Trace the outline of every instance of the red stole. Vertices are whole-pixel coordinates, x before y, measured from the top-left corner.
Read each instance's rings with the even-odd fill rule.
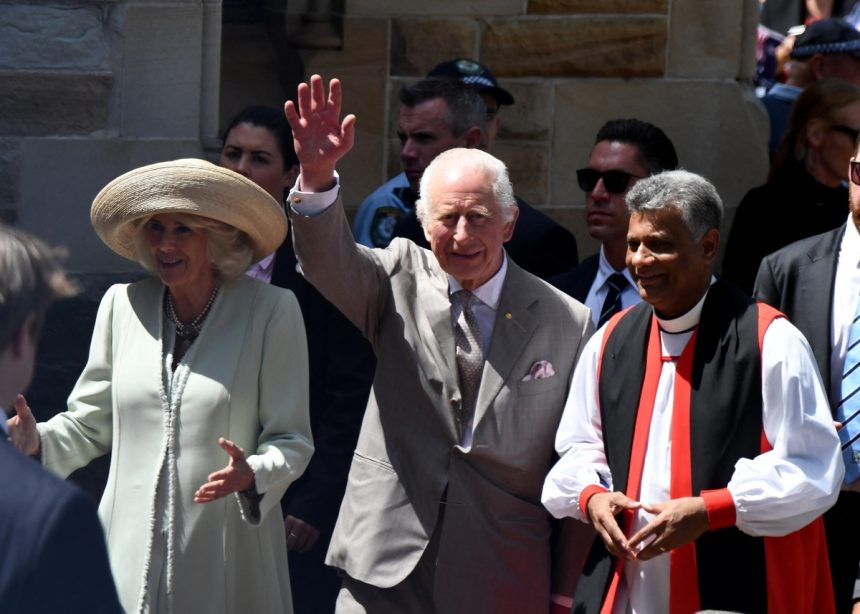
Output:
[[[696,336],[694,332],[677,362],[674,386],[674,394],[671,430],[671,454],[670,499],[692,496],[692,481],[690,455],[690,385]],[[626,496],[638,501],[642,472],[658,385],[663,366],[662,347],[659,327],[656,317],[652,315],[646,358],[645,374],[636,417],[628,475]],[[691,614],[700,610],[695,544],[691,543],[674,549],[670,553],[670,614]],[[611,614],[623,570],[624,559],[618,558],[614,567],[608,593],[601,609],[601,614]],[[628,537],[635,511],[624,511],[622,529]],[[619,319],[615,318],[608,323],[604,336],[604,344]]]
[[[835,611],[823,523],[820,517],[803,528],[785,536],[764,538],[767,587],[768,614],[831,613]],[[676,365],[671,433],[671,459],[670,498],[692,496],[690,424],[691,377],[696,336],[694,331]],[[633,500],[638,500],[642,471],[658,384],[662,368],[662,347],[657,319],[652,315],[646,358],[645,373],[637,411],[629,466],[626,495]],[[701,609],[699,593],[695,542],[670,551],[670,614],[691,614]],[[622,575],[624,560],[617,558],[600,614],[611,614]],[[769,306],[758,303],[758,344],[760,354],[765,332],[775,318],[785,316]],[[604,347],[622,314],[618,314],[607,323],[603,339]],[[625,510],[621,524],[625,535],[629,535],[634,513]],[[761,453],[769,451],[772,447],[762,429],[761,438]]]

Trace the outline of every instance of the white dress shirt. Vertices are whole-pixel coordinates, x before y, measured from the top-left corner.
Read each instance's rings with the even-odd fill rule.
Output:
[[[855,314],[860,293],[860,236],[849,213],[846,230],[839,249],[834,286],[831,336],[830,375],[829,389],[831,404],[835,409],[841,399],[841,385],[843,366],[848,344],[849,330]]]
[[[593,323],[597,327],[605,300],[609,290],[606,282],[610,276],[616,273],[622,273],[629,283],[620,293],[621,301],[621,308],[625,309],[642,301],[641,300],[636,284],[626,266],[620,271],[616,271],[610,264],[606,258],[603,246],[601,245],[598,258],[599,265],[595,278],[585,299],[584,303],[591,311]]]
[[[800,332],[783,317],[774,321],[765,333],[762,352],[763,428],[774,449],[750,459],[739,459],[728,486],[736,507],[736,527],[752,536],[779,536],[800,529],[829,508],[836,500],[844,471],[838,437],[833,426],[827,400],[810,347]],[[597,483],[613,491],[612,480],[605,455],[598,395],[597,369],[604,328],[589,339],[577,366],[556,439],[556,449],[560,458],[547,476],[541,501],[556,518],[571,516],[588,523],[579,508],[579,495],[585,487]],[[675,363],[666,360],[662,365],[641,480],[640,501],[656,504],[669,499],[671,432]],[[669,611],[669,556],[659,556],[649,561],[625,561],[623,576],[613,612],[651,613]],[[659,320],[663,350],[666,355],[680,355],[700,317],[704,297],[690,312],[672,321]],[[635,517],[630,536],[653,518],[641,509]]]

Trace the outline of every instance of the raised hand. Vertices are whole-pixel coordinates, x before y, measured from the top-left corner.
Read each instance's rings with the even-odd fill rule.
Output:
[[[641,507],[640,503],[629,498],[621,492],[605,492],[595,494],[588,499],[587,509],[590,520],[609,551],[612,555],[629,560],[635,558],[635,553],[617,522],[615,516],[620,510],[635,510]]]
[[[19,394],[14,403],[14,407],[16,415],[8,419],[7,426],[11,443],[20,451],[29,456],[38,456],[40,452],[40,446],[41,442],[36,425],[36,421],[28,405],[24,396]]]
[[[285,102],[285,114],[293,132],[295,149],[301,165],[300,188],[304,191],[316,192],[330,189],[333,185],[335,164],[353,147],[355,116],[350,114],[340,121],[342,93],[341,85],[338,79],[330,80],[328,97],[325,96],[325,89],[322,78],[318,75],[312,75],[308,83],[299,84],[297,94],[298,106],[292,101]]]
[[[694,541],[703,533],[708,530],[709,524],[707,512],[704,501],[701,497],[684,497],[657,504],[642,504],[642,509],[650,513],[656,514],[655,518],[629,539],[629,547],[637,552],[636,558],[640,560],[649,560],[672,549]]]
[[[247,463],[244,450],[233,442],[222,437],[218,439],[220,447],[229,455],[230,459],[226,467],[209,475],[208,482],[199,487],[194,496],[194,502],[199,503],[206,503],[211,502],[235,492],[240,492],[251,488],[254,484],[254,473]]]

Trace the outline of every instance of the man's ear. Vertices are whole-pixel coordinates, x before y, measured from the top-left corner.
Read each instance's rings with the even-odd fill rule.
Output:
[[[704,256],[708,262],[713,262],[716,258],[719,247],[720,239],[720,233],[718,229],[712,228],[707,231],[702,238],[700,243],[703,249]]]
[[[826,77],[828,72],[828,69],[826,56],[819,54],[814,54],[807,62],[808,69],[813,81],[817,81]]]
[[[519,213],[519,206],[514,206],[511,210],[512,213],[511,220],[505,223],[503,230],[503,242],[509,241],[512,237],[518,217]]]
[[[466,131],[464,138],[464,146],[467,148],[479,148],[484,140],[482,130],[477,126],[473,126]]]

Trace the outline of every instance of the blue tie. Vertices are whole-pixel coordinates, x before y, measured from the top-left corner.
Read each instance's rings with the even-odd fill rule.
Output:
[[[840,402],[836,410],[836,418],[843,426],[839,432],[842,445],[843,455],[846,470],[844,483],[849,484],[860,478],[860,425],[860,377],[860,301],[858,301],[857,309],[849,329],[848,347],[846,352],[840,389]]]
[[[621,292],[629,285],[625,276],[620,273],[614,273],[607,278],[605,284],[608,289],[601,311],[597,326],[599,329],[609,319],[621,310],[622,305],[621,300]]]

